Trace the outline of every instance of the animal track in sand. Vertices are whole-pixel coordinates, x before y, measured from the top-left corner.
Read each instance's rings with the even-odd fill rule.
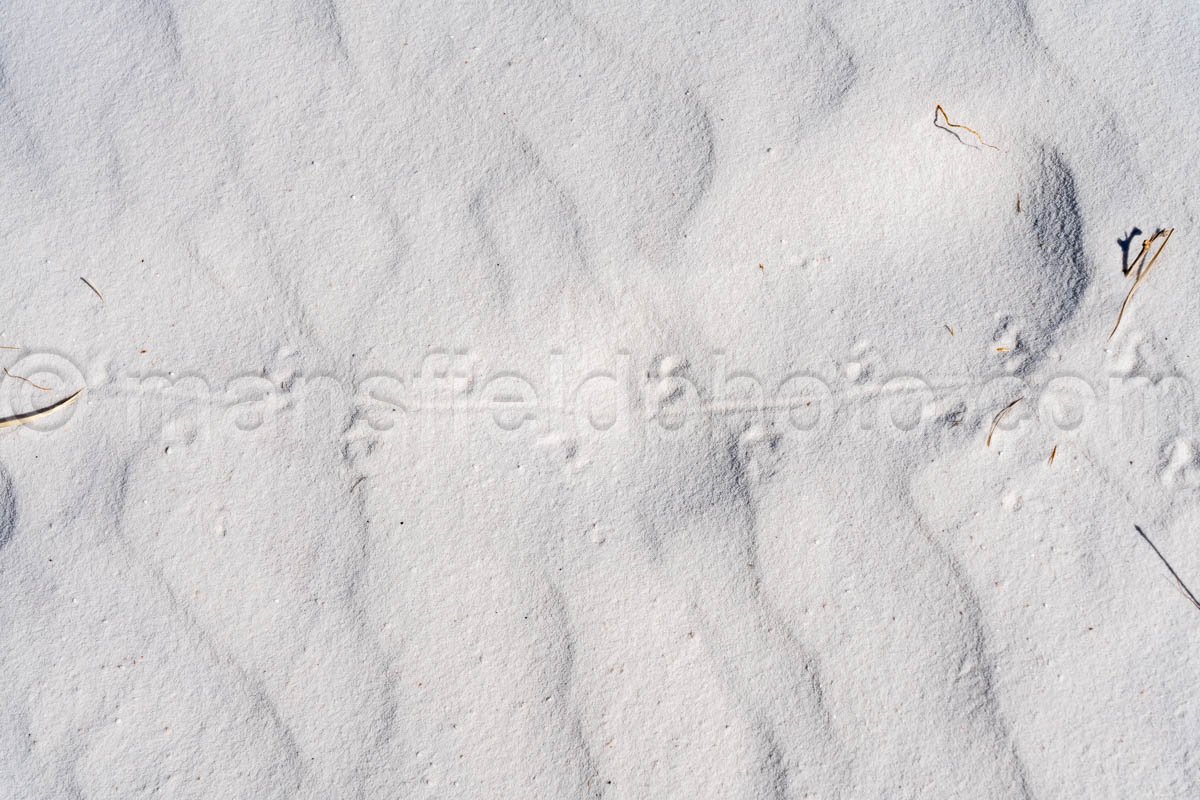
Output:
[[[1167,446],[1159,471],[1159,479],[1166,486],[1178,489],[1195,489],[1200,487],[1200,454],[1194,441],[1187,437],[1177,437]]]

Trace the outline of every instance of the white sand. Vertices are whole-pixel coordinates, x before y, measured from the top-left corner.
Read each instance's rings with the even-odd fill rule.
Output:
[[[0,345],[10,373],[0,384],[3,415],[33,411],[86,386],[77,405],[0,436],[0,798],[1180,798],[1200,796],[1200,617],[1133,525],[1140,525],[1183,579],[1200,589],[1200,436],[1195,188],[1200,187],[1200,5],[1182,0],[884,4],[643,2],[468,4],[298,0],[246,2],[8,0],[0,6]],[[1111,342],[1106,340],[1129,286],[1117,240],[1137,225],[1129,258],[1158,227],[1176,229]],[[999,150],[934,122],[936,104]],[[984,446],[995,413],[1018,402]]]

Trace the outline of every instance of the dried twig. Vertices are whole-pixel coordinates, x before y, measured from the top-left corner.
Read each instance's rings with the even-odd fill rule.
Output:
[[[1160,236],[1162,232],[1158,231],[1152,237],[1143,240],[1139,254],[1134,259],[1134,260],[1123,269],[1123,274],[1127,275],[1132,271],[1137,270],[1135,277],[1140,276],[1140,266],[1153,242]]]
[[[1019,403],[1023,400],[1023,397],[1019,397],[1003,408],[994,418],[990,428],[985,445],[990,448],[993,436],[1000,422],[1007,413]]]
[[[1182,590],[1191,603],[1200,611],[1200,602],[1178,575],[1171,565],[1145,533],[1140,526],[1134,525],[1135,529],[1153,550],[1166,567],[1177,584]]]
[[[955,331],[952,327],[947,324],[944,324],[945,329],[948,331],[951,336],[955,336],[956,335]]]
[[[0,429],[24,425],[42,418],[70,405],[79,397],[83,390],[81,389],[68,397],[42,409],[36,411],[0,419]]]
[[[96,295],[101,300],[103,304],[107,302],[101,292],[89,281],[84,277],[81,276],[80,278]]]
[[[947,126],[951,128],[957,128],[968,131],[975,136],[979,143],[991,149],[999,151],[999,148],[986,142],[981,135],[976,130],[964,125],[954,123],[950,121],[946,112],[942,106],[938,104],[935,109],[935,126],[937,123],[939,113]]]
[[[1161,230],[1149,239],[1143,242],[1141,251],[1130,266],[1129,271],[1137,267],[1136,277],[1121,307],[1117,318],[1108,338],[1110,340],[1115,334],[1120,325],[1126,310],[1135,293],[1149,275],[1158,258],[1173,233],[1174,229]],[[1160,236],[1164,238],[1161,243],[1147,264],[1145,258],[1153,244]]]
[[[5,367],[3,370],[7,376],[24,382],[42,391],[50,391],[51,389],[36,383],[29,379],[12,373]]]
[[[1053,447],[1048,460],[1048,465],[1053,465],[1056,457],[1058,445],[1056,443]]]

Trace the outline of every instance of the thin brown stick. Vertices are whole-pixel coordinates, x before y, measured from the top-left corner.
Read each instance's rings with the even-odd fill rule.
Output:
[[[947,324],[944,324],[945,329],[948,331],[951,336],[955,336],[956,335],[955,331],[952,327]]]
[[[1178,586],[1183,591],[1190,602],[1200,611],[1200,602],[1182,580],[1167,560],[1141,528],[1141,527],[1135,524],[1135,529],[1147,543],[1167,568],[1173,578]]]
[[[1133,266],[1145,261],[1145,256],[1154,242],[1162,235],[1163,240],[1149,261],[1142,266],[1138,266],[1136,277],[1121,307],[1117,318],[1108,338],[1110,341],[1120,326],[1127,308],[1137,290],[1147,278],[1174,231],[1173,228],[1160,231],[1144,243],[1141,252],[1129,269],[1133,271]]]
[[[999,151],[999,148],[986,142],[979,132],[967,126],[951,122],[944,108],[939,103],[935,109],[935,126],[937,122],[937,117],[939,113],[947,126],[953,128],[957,128],[968,131],[975,136],[979,143],[991,149]]]
[[[1140,252],[1124,271],[1125,276],[1134,271],[1135,278],[1141,274],[1140,266],[1153,242],[1163,233],[1160,231],[1155,233],[1152,237],[1143,240]]]
[[[36,383],[29,379],[12,373],[5,367],[3,370],[7,376],[24,382],[42,391],[51,391],[51,389]]]
[[[20,347],[12,346],[6,346],[0,345],[0,349],[9,350],[18,350],[22,349]]]
[[[70,405],[79,397],[83,390],[81,389],[68,397],[42,409],[36,411],[0,419],[0,429],[24,425],[42,418]]]
[[[80,278],[96,295],[101,300],[103,304],[107,302],[101,292],[89,281],[84,277],[81,276]]]
[[[1023,397],[1019,397],[1003,408],[993,419],[986,441],[986,446],[990,448],[993,436],[1000,422],[1007,413],[1019,403],[1023,400]]]
[[[1056,443],[1053,447],[1048,460],[1048,465],[1053,465],[1056,457],[1058,446]]]

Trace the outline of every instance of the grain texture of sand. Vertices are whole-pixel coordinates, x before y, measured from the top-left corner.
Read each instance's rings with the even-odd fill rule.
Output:
[[[1200,796],[1200,615],[1179,585],[1200,588],[1200,322],[1196,190],[1200,183],[1200,5],[1185,0],[840,2],[383,2],[379,0],[8,0],[0,12],[0,418],[58,409],[0,432],[0,793],[3,798],[1183,798]]]

